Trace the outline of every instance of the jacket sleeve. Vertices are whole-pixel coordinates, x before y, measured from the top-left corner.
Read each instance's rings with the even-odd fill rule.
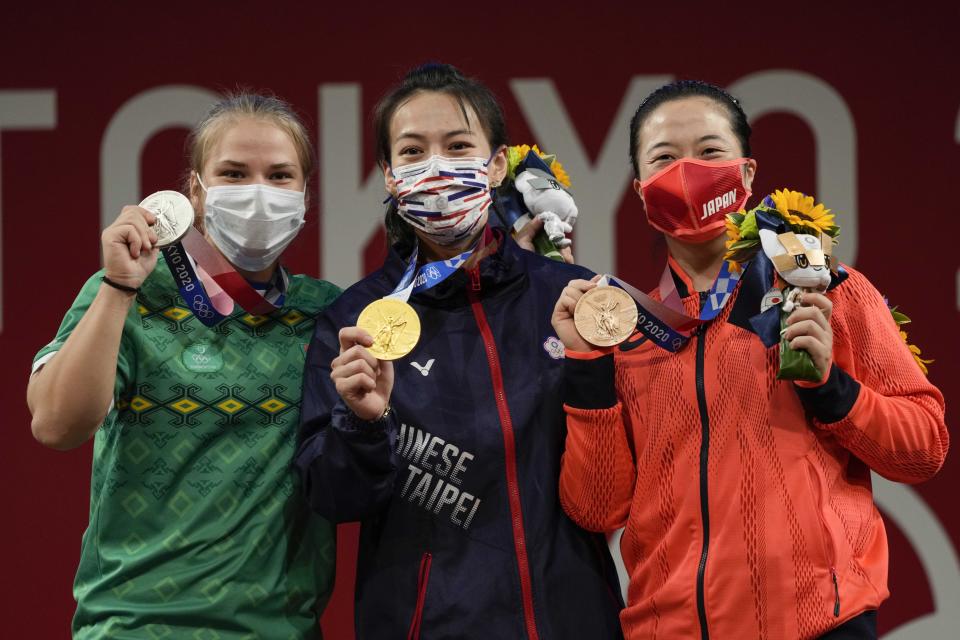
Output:
[[[629,514],[636,474],[622,413],[622,406],[617,397],[614,381],[614,354],[597,352],[578,354],[568,352],[564,364],[564,395],[567,418],[567,431],[565,451],[562,457],[559,488],[561,505],[572,520],[585,529],[598,532],[611,532],[625,526]]]
[[[894,481],[914,483],[930,479],[943,464],[949,444],[949,437],[944,420],[944,401],[941,392],[927,380],[904,341],[883,298],[862,274],[848,268],[850,278],[834,290],[831,323],[834,334],[834,364],[825,382],[819,385],[797,385],[797,391],[807,411],[812,414],[815,426],[833,434],[842,445],[882,476]]]
[[[362,421],[351,412],[340,398],[330,377],[331,362],[339,353],[338,331],[341,325],[325,312],[318,317],[314,335],[309,346],[303,383],[300,440],[295,462],[306,497],[312,509],[332,522],[358,521],[374,515],[385,507],[392,495],[397,463],[395,448],[398,429],[395,414],[391,412],[386,418],[373,422]]]

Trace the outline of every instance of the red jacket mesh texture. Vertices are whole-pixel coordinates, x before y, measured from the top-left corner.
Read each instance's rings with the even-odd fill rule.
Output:
[[[870,468],[896,482],[919,482],[932,476],[942,465],[948,446],[942,394],[926,380],[901,338],[881,295],[860,273],[848,268],[850,277],[828,295],[833,301],[834,362],[862,385],[856,402],[846,417],[830,425],[808,418],[791,382],[776,380],[778,346],[766,350],[756,335],[726,321],[735,299],[706,330],[704,378],[709,421],[708,495],[710,538],[704,585],[707,626],[712,638],[813,638],[868,609],[875,609],[887,596],[887,537],[871,494]],[[627,638],[700,638],[696,599],[697,572],[703,540],[700,498],[701,425],[696,387],[696,339],[675,355],[648,343],[615,353],[617,406],[590,411],[567,406],[568,432],[560,483],[561,502],[571,518],[586,529],[609,532],[625,526],[621,548],[630,579],[627,607],[620,616]],[[698,295],[683,299],[688,313],[698,312]],[[834,615],[838,594],[841,609]]]

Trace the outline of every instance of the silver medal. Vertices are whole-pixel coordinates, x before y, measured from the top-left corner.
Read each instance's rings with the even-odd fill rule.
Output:
[[[158,238],[156,246],[162,248],[174,244],[185,236],[193,224],[195,214],[189,199],[181,193],[176,191],[166,190],[153,193],[142,201],[139,206],[153,213],[156,217],[156,222],[152,227]]]

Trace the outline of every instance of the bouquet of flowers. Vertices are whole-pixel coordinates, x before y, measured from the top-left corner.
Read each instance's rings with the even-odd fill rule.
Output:
[[[784,336],[787,318],[794,309],[802,293],[812,291],[823,292],[837,282],[838,265],[832,256],[832,248],[839,231],[831,211],[802,193],[788,190],[779,190],[767,197],[754,209],[728,215],[726,220],[728,236],[726,257],[733,271],[738,271],[761,251],[773,266],[776,274],[774,286],[764,296],[760,312],[764,313],[774,306],[780,307],[780,367],[777,375],[778,379],[820,381],[825,373],[818,370],[809,354],[804,350],[792,350]]]
[[[570,186],[569,176],[555,156],[544,154],[537,146],[517,145],[507,149],[508,169],[506,178],[498,193],[498,200],[505,218],[504,225],[516,232],[521,229],[534,218],[538,218],[544,222],[544,230],[535,236],[534,245],[538,253],[554,259],[563,261],[558,249],[569,245],[571,240],[565,236],[571,232],[578,214],[575,202],[567,190]]]

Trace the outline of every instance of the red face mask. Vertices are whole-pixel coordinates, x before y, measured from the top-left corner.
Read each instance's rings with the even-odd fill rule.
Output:
[[[744,184],[744,178],[741,168],[748,160],[744,158],[727,161],[705,161],[687,158],[682,158],[641,183],[641,190],[649,224],[664,233],[684,242],[701,243],[716,238],[724,232],[726,214],[739,211],[752,193]]]

